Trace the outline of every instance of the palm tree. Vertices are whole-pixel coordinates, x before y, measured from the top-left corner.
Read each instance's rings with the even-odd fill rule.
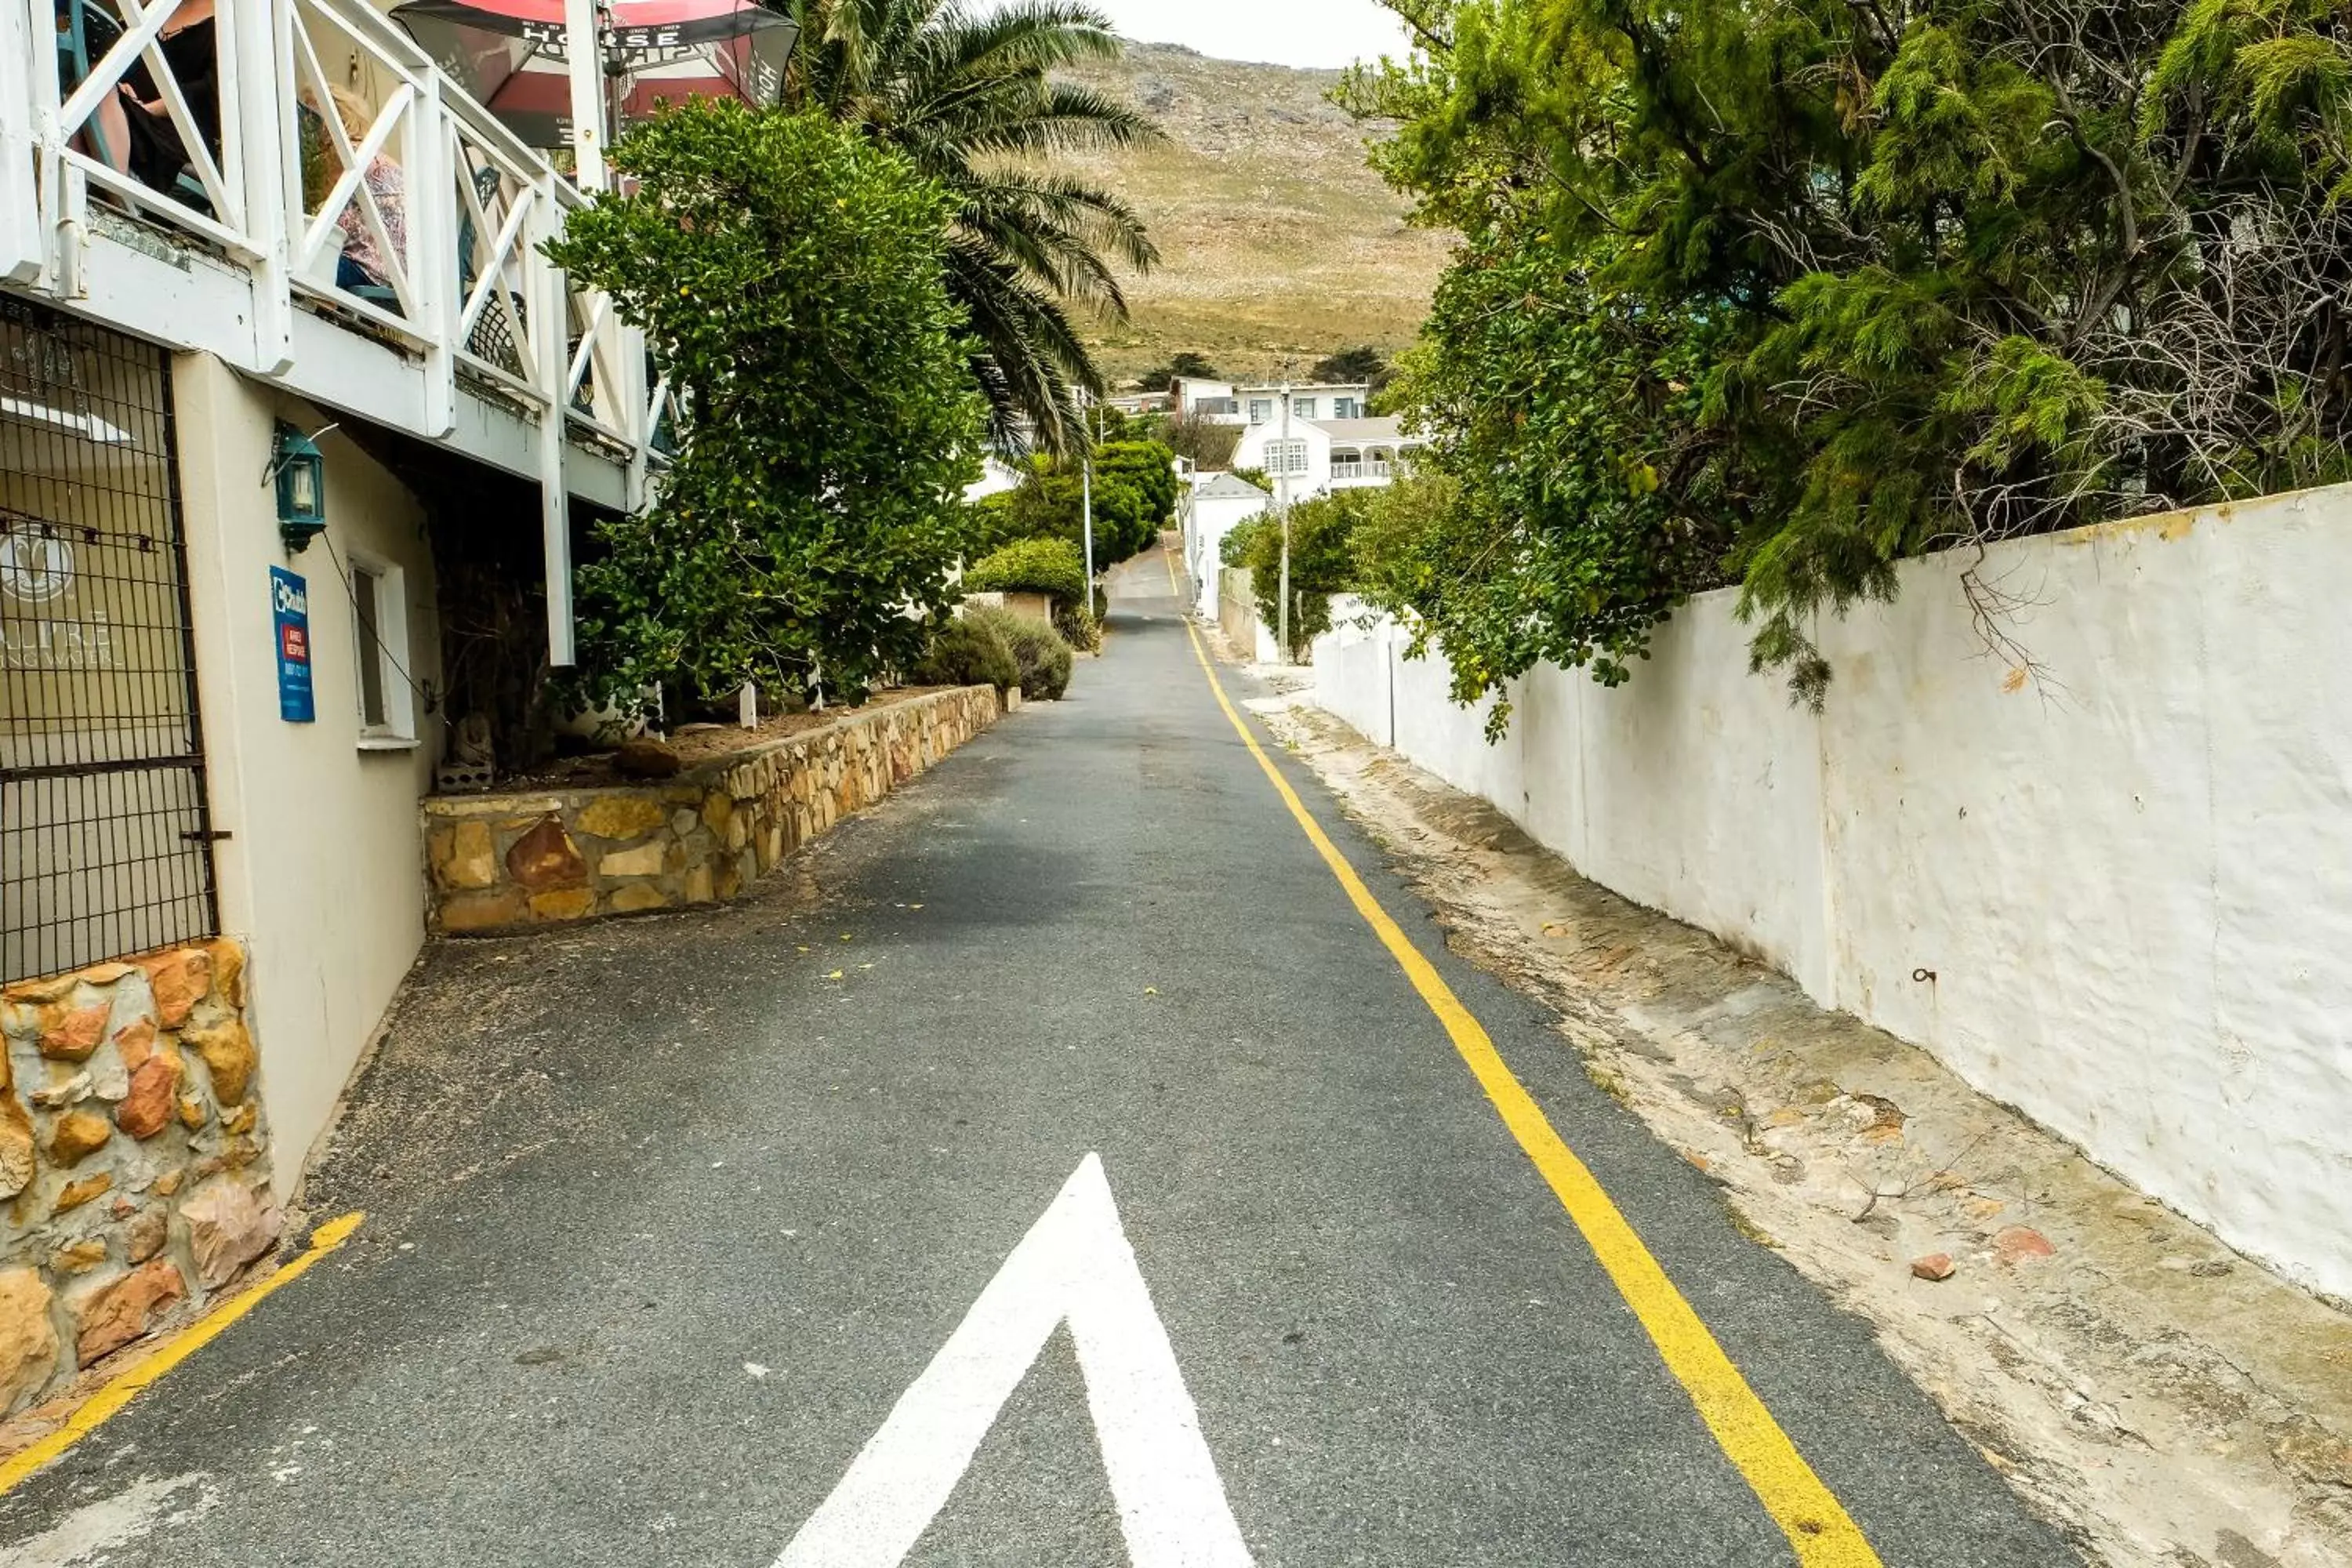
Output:
[[[982,15],[960,0],[792,0],[803,34],[787,87],[787,101],[863,125],[952,191],[957,204],[950,246],[948,289],[967,310],[978,344],[972,365],[992,408],[992,437],[1009,451],[1028,445],[1066,453],[1081,437],[1076,393],[1103,391],[1103,381],[1071,318],[1074,305],[1125,320],[1128,306],[1112,261],[1143,271],[1158,259],[1138,214],[1116,195],[1038,165],[1055,153],[1129,146],[1159,138],[1157,127],[1133,108],[1089,88],[1051,79],[1053,70],[1084,60],[1115,58],[1124,45],[1103,13],[1063,0],[1022,0]]]

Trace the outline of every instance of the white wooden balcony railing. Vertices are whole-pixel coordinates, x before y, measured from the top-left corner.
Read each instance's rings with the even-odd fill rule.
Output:
[[[159,43],[184,0],[0,0],[0,282],[176,348],[203,351],[332,407],[433,440],[541,483],[549,568],[551,652],[570,662],[567,493],[623,509],[638,504],[668,398],[646,383],[642,342],[602,295],[574,288],[539,251],[585,197],[445,76],[404,33],[360,0],[214,0],[219,131],[209,136]],[[189,167],[163,190],[130,174],[121,85],[138,69],[157,94]],[[338,282],[338,263],[353,226],[371,242],[376,272]],[[364,126],[346,127],[334,101],[337,87],[366,104]]]

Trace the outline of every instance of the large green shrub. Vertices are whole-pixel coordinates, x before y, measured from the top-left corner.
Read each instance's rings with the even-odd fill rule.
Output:
[[[1050,595],[1057,609],[1083,605],[1087,585],[1079,546],[1055,536],[1017,540],[983,558],[967,572],[962,584],[967,592],[1025,592]]]
[[[1052,626],[1001,608],[980,606],[966,609],[964,620],[979,623],[995,634],[1009,649],[1018,672],[1018,685],[1025,699],[1057,701],[1066,692],[1074,670],[1073,648]]]
[[[1379,490],[1349,489],[1295,503],[1289,510],[1291,616],[1291,654],[1295,657],[1330,626],[1328,600],[1331,595],[1353,590],[1357,581],[1352,539]],[[1279,517],[1269,514],[1233,531],[1249,529],[1237,563],[1250,568],[1263,625],[1271,632],[1279,623],[1284,531]]]
[[[902,156],[823,116],[758,112],[729,100],[684,105],[640,125],[613,149],[628,194],[604,194],[575,213],[546,254],[576,281],[604,291],[644,332],[655,366],[682,395],[677,449],[646,511],[600,523],[577,577],[583,684],[593,697],[630,700],[647,683],[683,684],[709,700],[748,681],[855,700],[883,670],[911,664],[954,601],[949,580],[970,528],[961,491],[977,475],[983,419],[961,313],[941,282],[951,202]]]
[[[1527,226],[1493,224],[1465,243],[1465,262],[1440,279],[1424,342],[1408,355],[1393,389],[1433,436],[1412,477],[1380,493],[1373,523],[1358,541],[1367,598],[1442,640],[1459,700],[1496,694],[1488,724],[1498,735],[1511,712],[1501,684],[1541,659],[1587,670],[1604,686],[1626,680],[1655,626],[1690,593],[1722,584],[1737,530],[1729,514],[1695,506],[1694,466],[1708,460],[1698,388],[1721,344],[1711,322],[1604,296],[1555,243]],[[1528,298],[1559,301],[1560,310],[1529,313],[1521,308]]]
[[[1136,553],[1157,542],[1159,531],[1172,521],[1181,485],[1173,468],[1174,452],[1158,440],[1114,440],[1096,448],[1094,468],[1097,485],[1107,482],[1130,487],[1138,496],[1138,510],[1134,525],[1140,532],[1129,554]]]
[[[1172,520],[1178,487],[1170,449],[1156,441],[1113,441],[1097,447],[1092,480],[1094,563],[1097,573],[1132,557],[1155,542],[1160,530]],[[1086,479],[1078,463],[1039,456],[1029,459],[1018,487],[985,499],[980,505],[982,547],[992,550],[1022,539],[1051,536],[1079,545],[1084,536]]]
[[[937,628],[926,651],[906,674],[910,684],[925,686],[966,686],[987,684],[1004,691],[1021,684],[1021,673],[1013,654],[998,629],[982,615],[967,614]]]
[[[1457,489],[1453,527],[1421,538],[1428,585],[1406,596],[1456,654],[1457,696],[1494,689],[1534,658],[1581,658],[1610,680],[1683,592],[1727,577],[1739,582],[1756,663],[1786,671],[1800,696],[1818,702],[1830,674],[1811,637],[1820,616],[1895,593],[1899,560],[2127,514],[2352,478],[2352,335],[2341,303],[2352,283],[2352,22],[2321,0],[1854,4],[1843,0],[1381,0],[1415,28],[1417,53],[1352,72],[1340,97],[1397,127],[1374,159],[1427,222],[1463,235],[1400,398]],[[2004,591],[1967,577],[1988,646],[2021,668],[2031,658],[2000,626]]]

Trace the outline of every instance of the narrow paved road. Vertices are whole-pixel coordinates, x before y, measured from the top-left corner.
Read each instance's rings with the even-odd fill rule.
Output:
[[[806,870],[734,910],[440,950],[355,1095],[355,1110],[310,1188],[313,1216],[369,1209],[358,1238],[192,1357],[59,1462],[0,1501],[0,1562],[173,1565],[597,1564],[750,1568],[897,1563],[1011,1568],[1109,1568],[1158,1565],[1906,1564],[2020,1568],[2075,1562],[1845,1315],[1732,1224],[1709,1183],[1591,1085],[1534,1006],[1447,952],[1427,914],[1298,768],[1272,761],[1377,900],[1495,1046],[1487,1082],[1333,872],[1220,706],[1154,561],[1128,573],[1106,658],[1082,667],[1070,701],[1019,714],[818,849]],[[1546,1122],[1575,1152],[1640,1238],[1611,1273],[1538,1163]],[[1498,1113],[1495,1073],[1532,1097],[1514,1127]],[[1817,1482],[1833,1506],[1788,1511]]]

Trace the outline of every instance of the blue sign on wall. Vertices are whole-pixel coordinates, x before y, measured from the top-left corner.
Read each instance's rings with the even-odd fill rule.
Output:
[[[304,578],[273,565],[270,572],[281,719],[289,722],[307,723],[316,721],[307,603],[307,585]]]

